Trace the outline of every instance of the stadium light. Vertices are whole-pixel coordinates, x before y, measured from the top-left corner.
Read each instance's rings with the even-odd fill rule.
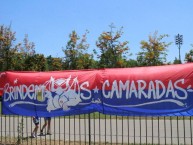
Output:
[[[179,60],[181,64],[181,57],[180,52],[180,48],[183,43],[183,35],[177,34],[175,37],[175,44],[178,46],[179,50]]]

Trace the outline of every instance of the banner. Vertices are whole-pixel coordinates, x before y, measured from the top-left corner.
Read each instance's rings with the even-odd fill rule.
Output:
[[[27,116],[33,116],[48,117],[58,116],[75,115],[95,112],[99,112],[105,114],[128,116],[193,116],[193,63],[188,64],[149,67],[126,68],[91,70],[78,70],[64,71],[42,72],[4,72],[1,76],[1,80],[4,80],[3,95],[3,105],[2,110],[3,114],[15,114]]]
[[[3,93],[3,89],[5,82],[5,76],[4,78],[5,72],[0,72],[0,97],[2,97]]]

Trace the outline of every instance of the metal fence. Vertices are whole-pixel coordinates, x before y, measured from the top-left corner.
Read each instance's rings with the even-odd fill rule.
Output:
[[[51,123],[51,131],[52,135],[46,135],[40,136],[40,135],[36,138],[31,138],[31,133],[34,128],[31,117],[17,116],[8,116],[0,115],[0,144],[42,144],[71,145],[71,144],[75,145],[98,144],[96,145],[111,144],[115,145],[142,144],[155,145],[160,144],[171,145],[175,144],[182,145],[193,145],[192,132],[192,117],[135,117],[137,116],[129,117],[115,116],[105,115],[97,113],[90,114],[73,116],[58,117],[52,118]],[[44,122],[44,118],[40,118],[40,128]],[[40,130],[39,128],[38,132],[39,134]]]

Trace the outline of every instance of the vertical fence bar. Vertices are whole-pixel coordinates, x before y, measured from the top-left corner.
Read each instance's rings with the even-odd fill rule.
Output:
[[[70,145],[71,139],[71,135],[70,126],[71,126],[70,122],[71,124],[70,119],[70,114],[68,120],[69,118],[69,125],[68,130],[69,128],[69,145]]]
[[[95,135],[96,132],[95,127],[96,127],[95,120],[95,113],[93,113],[93,118],[94,128],[93,126],[94,132],[93,130],[94,134],[94,139],[93,137],[94,141],[94,145],[95,145],[95,140],[96,142],[95,137],[96,133]]]
[[[110,114],[110,140],[112,145],[112,134],[113,136],[112,131],[112,116]]]
[[[39,127],[38,131],[40,138],[40,144],[42,145],[42,143],[43,145],[42,140],[43,142],[42,137],[40,133],[39,130],[41,130],[42,123],[41,118],[41,116],[39,122]],[[27,117],[30,118],[32,117]]]
[[[37,140],[37,136],[36,136],[36,145],[38,144],[37,142],[39,141]],[[36,134],[37,135],[37,134]]]
[[[192,145],[192,118],[191,120],[192,117],[190,115],[190,133],[191,141],[191,145]]]
[[[166,131],[166,119],[164,115],[164,133],[165,145],[166,145],[166,136],[167,138]]]
[[[145,116],[145,120],[146,128],[146,145],[147,143],[147,136],[148,138],[147,131],[147,116]]]
[[[39,128],[41,131],[42,122],[40,117],[40,121]],[[41,134],[40,135],[40,144],[42,145],[42,143],[43,145],[42,140],[43,142]]]
[[[124,135],[123,128],[123,115],[122,118],[122,145],[123,143],[123,139]]]
[[[135,116],[133,116],[133,121],[134,133],[134,145],[135,143],[135,136],[136,138],[135,133]]]
[[[116,144],[118,144],[118,134],[117,121],[117,114],[116,116]]]
[[[44,134],[45,144],[46,144],[50,143],[47,141],[47,136],[45,135]],[[44,129],[45,132],[44,132],[46,135],[47,128]],[[45,122],[45,118],[43,118],[44,122],[43,125]]]
[[[7,128],[6,119],[6,115],[5,118],[5,143],[7,143],[7,141],[6,136],[7,138],[6,131],[6,126]]]
[[[9,125],[8,126],[9,130],[8,128],[9,132],[9,136],[10,135],[11,131],[10,130],[10,117],[9,115],[8,123]],[[9,142],[11,142],[11,138],[9,137]]]
[[[30,116],[30,134],[32,131],[32,118]],[[32,145],[32,137],[30,141],[31,143]]]
[[[58,131],[59,135],[59,144],[60,145],[61,136],[60,135],[61,135],[60,126],[60,116],[58,117],[59,125],[59,133]]]
[[[18,114],[18,125],[17,123],[18,127],[18,131],[17,129],[18,135],[18,142],[20,139],[20,127],[19,129],[20,125],[20,119],[19,121],[20,117]]]
[[[23,127],[24,127],[23,124],[23,116],[21,116],[21,121],[19,125],[20,125],[20,136],[21,134],[20,138],[22,144],[23,142],[23,132],[24,134]],[[8,117],[10,117],[9,115]]]
[[[75,134],[76,130],[75,118],[76,119],[74,114],[74,145],[76,141],[76,132]]]
[[[3,133],[2,128],[2,124],[3,120],[2,122],[3,118],[2,120],[3,116],[2,118],[2,113],[0,114],[1,118],[1,124],[0,122],[1,126],[1,143],[3,142],[2,131]],[[2,110],[2,107],[1,108]]]
[[[28,137],[28,117],[26,117],[26,136]],[[28,145],[28,139],[27,140],[27,145]]]
[[[16,120],[15,122],[15,116],[13,116],[13,126],[14,136],[14,140],[15,142],[16,134],[16,130],[15,132],[16,123],[15,125]]]
[[[16,134],[15,129],[16,125],[15,124],[15,117],[14,115],[12,120],[13,124],[13,140],[15,143],[16,137],[15,132]]]
[[[81,119],[80,118],[81,116],[79,114],[79,141],[81,145],[81,121],[80,123]]]
[[[88,117],[88,123],[89,135],[89,145],[91,145],[91,124],[90,120],[91,122],[90,114],[89,112]]]
[[[99,144],[101,144],[101,124],[100,119],[101,121],[100,112],[99,115]]]
[[[153,132],[154,134],[153,126],[153,117],[151,117],[152,125],[152,145],[154,142],[153,138],[154,136]]]
[[[139,118],[139,124],[140,134],[140,145],[142,143],[141,140],[142,136],[141,135],[142,134],[141,127],[141,115]]]
[[[86,143],[86,136],[87,138],[86,129],[86,115],[84,113],[84,127],[85,135],[84,133],[85,137],[85,145]]]
[[[66,116],[64,116],[64,145],[66,144],[66,134],[65,136],[66,132],[66,123],[65,125]]]
[[[186,140],[185,127],[185,119],[183,115],[183,123],[184,135],[184,144],[186,145]]]
[[[105,115],[105,145],[106,145],[106,113]]]
[[[158,115],[158,144],[160,144],[160,119]]]
[[[1,124],[0,122],[1,126],[1,143],[3,143],[3,138],[2,135],[3,137],[3,132],[2,127],[3,125],[2,124],[3,120],[2,122],[3,118],[2,113],[0,114],[1,118]],[[2,107],[1,108],[2,110]]]
[[[15,129],[15,125],[16,127],[15,122],[15,116],[13,116],[13,121],[14,119],[13,123],[13,127],[14,125],[13,130],[14,134],[13,132],[14,142],[15,142],[16,135],[15,131],[16,133]]]
[[[178,145],[179,145],[179,124],[178,126],[179,122],[178,117],[177,115],[177,135]]]
[[[170,124],[171,136],[171,144],[173,144],[173,135],[172,132],[173,134],[172,123],[172,117],[170,115]]]
[[[130,128],[129,121],[129,115],[127,118],[128,130],[128,144],[130,144],[130,132],[129,134],[130,129],[128,128]]]
[[[54,145],[56,144],[56,134],[55,136],[56,132],[55,119],[55,118],[54,116]],[[50,137],[50,144],[51,142],[51,135]],[[48,130],[47,131],[48,133]]]

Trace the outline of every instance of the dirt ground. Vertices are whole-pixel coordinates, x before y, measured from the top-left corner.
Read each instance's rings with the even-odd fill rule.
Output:
[[[52,140],[46,139],[48,140],[37,138],[25,138],[21,140],[18,142],[19,141],[15,138],[3,137],[2,140],[2,142],[0,142],[0,145],[90,145],[89,142],[73,142],[66,141],[60,140],[62,141],[56,140]],[[97,142],[93,143],[91,142],[91,145],[93,144],[94,145],[94,144],[97,145],[97,144],[100,145],[105,145],[105,143],[95,143]],[[106,143],[106,145],[117,145],[119,144]]]

